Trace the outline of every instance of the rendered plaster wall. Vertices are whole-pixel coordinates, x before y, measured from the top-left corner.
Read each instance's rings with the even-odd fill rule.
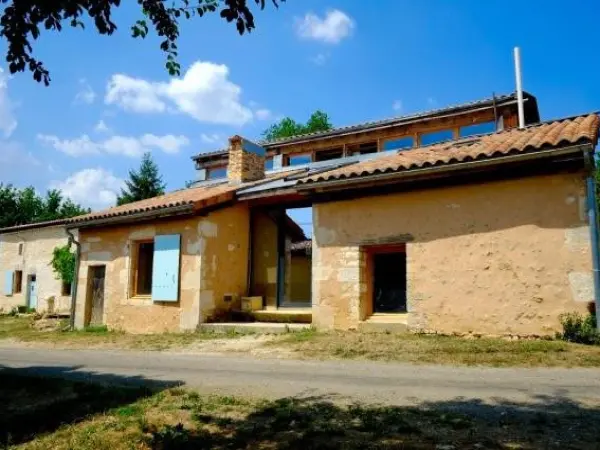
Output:
[[[251,295],[263,297],[263,302],[267,309],[275,309],[277,305],[277,235],[278,231],[277,222],[265,212],[259,211],[253,212],[253,227],[252,274]]]
[[[300,303],[309,304],[311,301],[311,257],[303,252],[302,254],[291,254],[290,263],[290,296],[289,301],[292,303]]]
[[[85,326],[85,319],[88,277],[90,266],[106,265],[106,274],[104,292],[104,322],[109,328],[138,333],[193,330],[220,310],[236,306],[224,301],[224,294],[244,295],[246,289],[249,217],[246,205],[238,205],[213,212],[204,217],[181,218],[147,224],[85,229],[81,230],[82,251],[77,299],[76,325],[79,329]],[[131,269],[130,250],[136,241],[150,239],[162,234],[181,234],[179,296],[178,302],[153,302],[150,296],[133,296],[130,288],[132,273]]]
[[[50,264],[54,247],[67,245],[68,239],[64,227],[60,226],[54,226],[27,230],[0,235],[0,310],[9,311],[16,306],[27,306],[28,276],[36,275],[37,297],[37,310],[41,312],[47,311],[49,298],[54,298],[54,311],[68,312],[70,308],[70,296],[61,296],[62,281],[58,280]],[[5,295],[5,271],[22,270],[22,286],[21,293],[15,293],[11,295]],[[23,244],[22,256],[18,253],[19,244]]]
[[[409,192],[315,205],[315,228],[313,262],[313,322],[320,328],[352,329],[368,317],[372,300],[369,296],[370,273],[366,263],[366,249],[369,245],[407,242],[407,276],[408,326],[414,330],[460,333],[546,335],[559,329],[559,314],[571,311],[585,312],[593,297],[592,259],[585,203],[585,182],[582,174],[561,174]]]

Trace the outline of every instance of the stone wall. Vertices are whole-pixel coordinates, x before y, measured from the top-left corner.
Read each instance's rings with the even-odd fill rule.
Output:
[[[228,176],[229,180],[236,183],[256,181],[264,178],[265,174],[264,166],[265,162],[264,150],[252,143],[238,136],[234,136],[230,140],[228,167]]]
[[[371,304],[365,249],[367,245],[407,242],[407,278],[408,324],[413,330],[492,334],[551,334],[559,328],[558,315],[570,311],[585,312],[593,297],[592,259],[585,203],[585,182],[582,174],[562,174],[402,193],[314,205],[313,299],[313,322],[320,328],[352,329],[368,317]]]
[[[205,217],[177,218],[145,224],[86,229],[81,230],[82,253],[77,300],[76,325],[79,329],[84,326],[89,266],[106,265],[104,306],[104,322],[109,328],[141,333],[194,330],[197,326],[222,310],[235,306],[225,302],[224,294],[244,295],[246,289],[249,234],[249,213],[246,205],[238,205],[213,212]],[[179,302],[153,302],[150,296],[132,296],[130,291],[131,273],[130,249],[135,241],[151,239],[160,234],[181,234],[180,261]]]
[[[37,310],[41,312],[48,311],[48,299],[54,297],[54,311],[68,312],[70,308],[70,295],[65,296],[61,295],[62,283],[56,276],[50,264],[54,247],[67,245],[68,239],[64,227],[60,226],[53,226],[14,232],[0,235],[0,311],[9,311],[16,306],[27,306],[28,278],[31,274],[36,276],[37,294]],[[8,296],[4,294],[5,272],[22,270],[22,286],[21,293],[16,293]],[[19,244],[23,244],[22,256],[18,253]]]

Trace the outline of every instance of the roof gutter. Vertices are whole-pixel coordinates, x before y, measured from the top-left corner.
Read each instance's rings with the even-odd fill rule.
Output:
[[[167,216],[171,216],[188,214],[194,212],[194,204],[193,203],[171,207],[163,208],[156,210],[145,211],[138,213],[108,217],[104,217],[87,221],[74,222],[70,222],[66,224],[67,229],[92,227],[105,225],[120,224],[132,222],[142,219],[152,219]]]
[[[554,149],[522,154],[498,157],[477,161],[464,162],[411,170],[398,171],[348,179],[349,178],[307,183],[296,185],[296,191],[318,190],[323,191],[346,189],[349,186],[358,186],[362,184],[399,179],[408,179],[414,177],[433,175],[485,167],[507,164],[517,161],[527,161],[541,159],[552,156],[556,156],[580,153],[584,150],[593,148],[591,144],[587,143]]]

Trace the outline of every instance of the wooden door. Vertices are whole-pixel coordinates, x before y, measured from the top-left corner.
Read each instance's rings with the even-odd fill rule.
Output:
[[[89,325],[102,325],[104,321],[103,319],[104,299],[105,271],[105,266],[90,267],[90,274],[88,298],[89,298],[90,314]]]

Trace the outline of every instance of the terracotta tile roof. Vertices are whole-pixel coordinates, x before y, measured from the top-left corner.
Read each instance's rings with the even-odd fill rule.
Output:
[[[219,203],[219,200],[226,201],[229,193],[233,194],[237,186],[227,183],[202,187],[198,187],[180,190],[160,196],[111,208],[106,210],[95,212],[70,219],[67,223],[79,223],[95,220],[135,214],[170,208],[187,206],[201,208],[203,204],[207,205],[209,201]]]
[[[230,183],[225,180],[221,183],[194,187],[176,191],[160,196],[107,209],[102,211],[93,212],[89,214],[75,217],[66,221],[67,225],[123,216],[129,216],[154,211],[179,207],[185,208],[186,206],[194,210],[199,210],[209,206],[217,205],[233,199],[238,189],[249,187],[288,176],[290,172],[273,174],[258,181],[240,184]]]
[[[391,172],[404,171],[439,165],[450,164],[544,150],[550,148],[588,142],[596,145],[598,138],[598,129],[600,125],[600,119],[596,113],[539,124],[522,129],[512,129],[488,135],[484,135],[391,153],[387,156],[357,163],[302,179],[298,184],[303,184],[359,177]]]

